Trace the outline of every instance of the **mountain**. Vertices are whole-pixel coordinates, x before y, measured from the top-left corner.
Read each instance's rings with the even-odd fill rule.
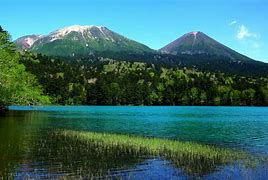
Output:
[[[61,56],[72,56],[79,55],[86,56],[91,54],[95,52],[102,52],[106,51],[117,52],[129,52],[138,53],[149,52],[153,52],[153,50],[146,46],[142,44],[135,41],[129,39],[119,34],[112,31],[105,27],[97,26],[83,26],[76,25],[68,27],[54,31],[47,35],[42,36],[38,35],[25,36],[18,39],[15,42],[20,49],[26,49],[32,51],[41,53],[46,55]]]
[[[201,32],[190,32],[177,39],[159,50],[160,52],[169,54],[178,55],[184,54],[189,55],[211,55],[225,57],[232,60],[251,60],[251,59],[233,50],[213,39],[207,35]]]
[[[76,25],[54,31],[47,35],[35,35],[25,36],[16,40],[16,43],[18,48],[53,56],[63,56],[72,60],[78,56],[84,59],[89,59],[94,56],[126,61],[145,62],[151,64],[157,64],[164,67],[186,67],[198,69],[203,71],[219,72],[249,76],[268,76],[268,64],[263,62],[253,60],[237,52],[218,42],[212,38],[201,32],[191,32],[186,34],[164,47],[157,51],[151,49],[145,45],[129,39],[112,31],[105,27],[95,26],[80,26]]]
[[[230,74],[237,74],[249,76],[268,76],[268,64],[263,62],[257,61],[243,55],[220,43],[207,35],[201,32],[190,32],[177,39],[159,50],[163,55],[170,55],[170,58],[173,63],[182,65],[183,66],[189,66],[203,70],[210,71],[215,71],[222,72]]]
[[[18,38],[15,42],[19,50],[20,49],[27,49],[31,48],[34,43],[41,38],[42,38],[42,35],[29,35],[25,36]]]

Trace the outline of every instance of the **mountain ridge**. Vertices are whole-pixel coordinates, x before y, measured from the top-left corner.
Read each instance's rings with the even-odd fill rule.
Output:
[[[52,32],[47,35],[41,36],[39,35],[25,36],[16,40],[15,42],[19,48],[41,53],[46,55],[67,56],[74,56],[74,54],[83,55],[89,55],[97,51],[115,51],[119,52],[122,51],[137,52],[141,53],[146,52],[153,52],[154,50],[145,45],[125,37],[117,33],[112,31],[106,27],[102,26],[97,26],[93,25],[87,26],[74,25],[59,29]]]
[[[211,55],[222,56],[232,60],[254,60],[226,46],[200,31],[195,31],[187,33],[158,50],[155,50],[143,44],[128,38],[110,30],[106,26],[86,25],[87,26],[74,25],[70,26],[55,30],[46,35],[32,35],[24,36],[15,40],[18,49],[22,50],[22,49],[41,53],[46,55],[59,56],[89,55],[95,52],[111,51],[116,52],[120,52],[145,53],[143,52],[177,55],[181,54],[188,55],[204,54]]]

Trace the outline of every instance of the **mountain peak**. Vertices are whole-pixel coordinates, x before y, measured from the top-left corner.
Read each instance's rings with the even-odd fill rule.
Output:
[[[198,31],[192,31],[194,32],[190,32],[185,35],[194,35],[195,37],[198,33],[202,33]]]
[[[188,55],[202,54],[213,55],[218,56],[227,57],[231,59],[243,60],[250,59],[238,53],[222,44],[210,37],[204,33],[199,31],[194,31],[185,34],[179,38],[162,48],[159,50],[163,53],[178,55],[179,54],[190,54]]]
[[[81,34],[83,37],[84,33],[88,33],[88,34],[92,35],[91,31],[98,31],[102,34],[105,35],[104,29],[105,30],[109,30],[106,27],[93,25],[87,25],[83,26],[79,25],[73,25],[71,26],[65,27],[52,32],[47,36],[49,36],[51,37],[50,42],[60,39],[69,34],[73,32]]]
[[[91,25],[82,26],[80,25],[73,25],[71,26],[65,27],[52,32],[51,34],[56,33],[60,33],[62,35],[66,35],[71,32],[75,32],[84,33],[82,32],[87,31],[93,28],[95,28],[101,30],[106,27],[101,26]]]
[[[189,33],[193,35],[195,36],[199,33],[196,31]]]

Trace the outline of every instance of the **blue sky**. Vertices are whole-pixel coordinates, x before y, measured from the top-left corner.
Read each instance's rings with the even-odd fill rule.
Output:
[[[125,36],[145,44],[154,49],[158,49],[186,33],[192,31],[201,31],[237,51],[257,60],[268,62],[268,0],[227,0],[223,1],[207,0],[71,0],[7,0],[0,3],[1,8],[0,25],[9,31],[13,39],[30,34],[47,34],[52,31],[63,27],[76,24],[83,25],[102,25]]]

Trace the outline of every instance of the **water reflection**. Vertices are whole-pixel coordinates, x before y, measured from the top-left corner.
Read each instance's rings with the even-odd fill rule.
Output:
[[[46,123],[46,117],[39,113],[37,115],[42,117],[40,121],[35,121],[36,116],[37,112],[10,112],[3,117],[0,117],[0,143],[1,141],[0,150],[0,177],[14,176],[14,170],[18,165],[23,164],[28,164],[28,162],[32,160],[28,158],[31,152],[31,148],[32,144],[36,139],[38,135],[39,129],[41,127]]]

